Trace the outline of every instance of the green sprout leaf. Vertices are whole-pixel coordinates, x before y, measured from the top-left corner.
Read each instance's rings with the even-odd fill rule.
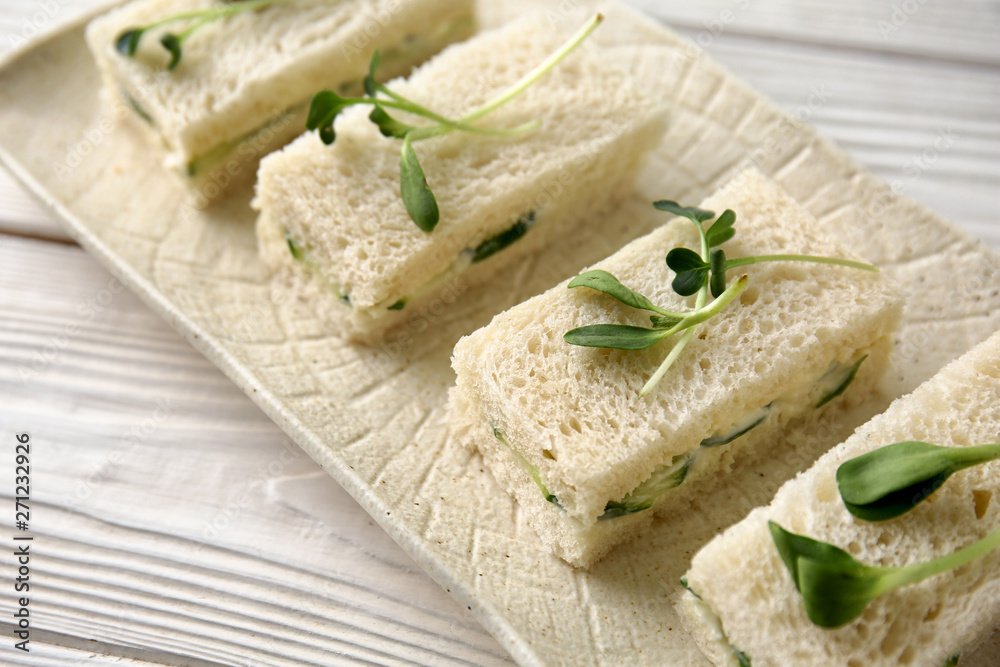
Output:
[[[955,552],[928,562],[901,567],[877,567],[860,564],[847,552],[833,545],[789,532],[773,521],[769,521],[769,529],[778,552],[802,598],[804,608],[811,621],[818,626],[826,628],[840,627],[857,619],[874,599],[889,592],[965,565],[989,553],[1000,546],[1000,529],[982,539]]]
[[[710,247],[715,247],[733,238],[736,232],[733,227],[736,219],[736,213],[730,209],[726,209],[711,226],[706,233],[706,239]]]
[[[596,269],[587,271],[570,281],[567,288],[586,287],[604,293],[627,305],[637,309],[660,313],[661,309],[654,305],[648,298],[624,285],[613,275],[605,271]]]
[[[856,561],[848,552],[833,545],[789,532],[773,521],[769,521],[768,525],[774,542],[780,556],[791,576],[796,589],[801,593],[807,614],[813,623],[823,628],[833,628],[846,624],[861,614],[870,602],[881,593],[874,584],[877,580],[869,570],[877,572],[877,568],[867,568]]]
[[[440,216],[436,198],[427,183],[425,175],[408,136],[403,143],[400,166],[401,190],[403,202],[410,217],[421,230],[428,233],[432,231],[439,221]]]
[[[387,113],[382,106],[375,106],[368,118],[378,126],[382,135],[388,137],[401,138],[405,138],[407,134],[416,128],[410,125],[404,123],[394,118]]]
[[[178,36],[171,33],[167,33],[162,36],[160,40],[161,45],[172,55],[167,66],[168,71],[176,68],[180,61],[182,56],[181,40]]]
[[[882,521],[894,518],[911,510],[939,489],[951,475],[961,470],[1000,458],[1000,443],[970,447],[944,447],[920,441],[907,441],[888,445],[847,461],[838,468],[836,475],[839,490],[845,506],[852,515],[867,521]]]
[[[116,50],[123,55],[131,57],[135,55],[142,36],[145,30],[141,28],[132,28],[121,33],[117,38],[115,44]]]
[[[376,81],[375,74],[381,63],[380,51],[373,52],[363,84],[366,98],[341,98],[331,91],[323,91],[313,98],[306,126],[309,131],[318,130],[321,138],[328,145],[334,143],[336,137],[333,126],[336,116],[349,105],[368,104],[375,106],[369,117],[384,136],[404,140],[401,152],[400,189],[406,210],[416,225],[425,232],[431,232],[439,220],[440,214],[435,196],[428,186],[425,174],[412,147],[412,143],[457,131],[496,137],[516,137],[541,127],[540,121],[531,121],[509,128],[484,127],[474,124],[522,94],[572,53],[603,22],[603,15],[598,13],[553,53],[500,94],[458,119],[450,119],[408,99]],[[431,121],[433,125],[417,127],[403,123],[387,113],[388,108],[404,111]],[[295,0],[247,0],[244,4],[290,2]],[[513,241],[520,236],[512,236],[507,239]]]
[[[661,200],[653,203],[653,205],[656,209],[674,214],[674,215],[687,218],[699,224],[714,217],[714,212],[696,207],[682,206],[676,202],[669,200]]]
[[[720,248],[712,248],[710,252],[711,277],[710,282],[711,295],[717,299],[726,289],[726,258],[725,251]]]
[[[842,568],[860,567],[849,553],[833,545],[787,531],[774,521],[768,521],[769,528],[776,547],[781,558],[792,577],[793,582],[800,593],[802,592],[799,575],[799,559],[809,559],[827,562]]]
[[[569,288],[588,287],[604,293],[631,307],[656,313],[649,318],[654,329],[609,324],[580,327],[567,333],[563,338],[571,344],[618,349],[646,349],[662,339],[684,331],[680,338],[640,392],[640,397],[646,396],[658,383],[694,336],[694,327],[718,314],[748,287],[748,275],[743,275],[731,285],[727,285],[727,271],[740,266],[771,261],[802,261],[838,265],[877,272],[877,267],[851,260],[799,255],[769,255],[728,260],[723,249],[716,247],[734,237],[736,213],[727,208],[706,232],[702,224],[714,217],[714,213],[701,208],[682,206],[671,200],[661,200],[653,203],[655,208],[689,219],[696,226],[700,239],[701,253],[681,246],[673,249],[666,254],[666,264],[676,274],[670,286],[682,297],[696,296],[694,309],[686,312],[671,312],[659,308],[646,297],[623,285],[616,277],[605,271],[597,270],[588,271],[570,281]],[[843,382],[820,401],[818,407],[841,394],[853,380],[863,357],[848,372]]]
[[[683,321],[683,317],[677,316],[651,315],[650,318],[652,325],[654,329],[669,329],[674,327],[678,324]]]
[[[671,286],[676,293],[682,296],[691,296],[700,290],[706,283],[711,266],[696,252],[687,248],[679,247],[672,250],[666,255],[666,263],[676,274]]]
[[[865,568],[852,559],[850,566],[802,557],[798,562],[800,587],[804,591],[803,600],[807,615],[814,624],[826,628],[835,628],[845,625],[860,616],[871,602],[883,592],[880,585],[884,579],[878,570]]]
[[[573,329],[564,334],[564,339],[569,343],[580,346],[628,350],[639,350],[649,348],[657,343],[665,337],[664,331],[627,325],[611,324],[600,324],[581,327]]]
[[[339,113],[352,103],[350,99],[344,98],[332,91],[326,90],[318,93],[312,99],[307,117],[306,126],[307,130],[318,130],[321,139],[326,146],[334,143],[336,136],[334,129],[334,123]]]
[[[240,13],[259,10],[274,5],[287,4],[298,0],[234,0],[212,5],[204,8],[180,12],[166,17],[144,26],[131,28],[118,35],[115,40],[115,48],[121,54],[127,57],[134,57],[143,34],[155,28],[184,21],[187,25],[179,34],[167,33],[161,37],[160,43],[169,52],[171,57],[167,67],[168,71],[176,69],[182,57],[182,44],[194,32],[205,25]]]

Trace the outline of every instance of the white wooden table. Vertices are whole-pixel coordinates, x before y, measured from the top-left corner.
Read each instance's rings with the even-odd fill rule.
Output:
[[[200,665],[266,664],[499,665],[511,660],[477,622],[413,563],[341,488],[300,451],[238,389],[70,240],[51,213],[0,170],[0,488],[3,555],[0,564],[0,663],[23,665],[111,664]],[[635,0],[631,3],[681,30],[741,76],[838,142],[869,169],[1000,250],[1000,1],[993,0],[710,0],[702,2]],[[14,533],[14,433],[32,437],[31,653],[13,648],[14,571],[8,549]],[[97,0],[0,0],[0,52],[71,19]]]

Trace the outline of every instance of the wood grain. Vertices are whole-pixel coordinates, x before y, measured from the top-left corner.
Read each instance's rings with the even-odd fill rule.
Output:
[[[0,247],[0,306],[9,316],[0,320],[0,434],[28,429],[34,442],[32,501],[36,547],[47,555],[33,563],[32,603],[38,627],[133,650],[157,665],[189,655],[212,664],[294,665],[299,664],[508,664],[508,659],[484,630],[413,563],[350,497],[282,434],[231,382],[78,248],[7,237]],[[1,648],[4,662],[17,658],[6,641]],[[1,538],[9,545],[12,529],[5,523]],[[12,504],[10,489],[0,487],[0,497]]]
[[[37,636],[41,650],[31,656],[1,654],[13,664],[70,664],[93,651],[140,664],[501,664],[509,660],[473,619],[422,572],[317,465],[284,446],[285,436],[220,373],[76,248],[0,235],[0,391],[0,435],[28,426],[42,447],[36,478],[42,536],[56,557],[38,568],[40,602],[51,601],[44,623],[60,631]],[[906,191],[1000,248],[995,209],[1000,183],[1000,129],[995,111],[1000,94],[997,60],[995,3],[950,3],[946,15],[927,4],[884,44],[869,26],[894,3],[758,3],[712,42],[707,50],[791,111],[808,102],[814,86],[828,85],[835,94],[808,119],[882,177],[902,180]],[[0,229],[45,239],[66,239],[48,212],[8,181],[0,181]],[[702,4],[671,2],[656,5],[656,14],[679,23],[695,38],[728,3]],[[905,165],[951,125],[960,139],[914,180]],[[0,36],[9,36],[37,5],[1,0]],[[64,2],[49,27],[92,2]],[[169,403],[169,418],[156,422],[163,400]],[[140,439],[129,430],[150,425],[153,431]],[[205,531],[215,523],[226,527],[217,535]]]

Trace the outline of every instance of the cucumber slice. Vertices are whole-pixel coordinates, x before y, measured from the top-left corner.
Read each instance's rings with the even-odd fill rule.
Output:
[[[508,448],[526,470],[540,489],[547,502],[559,505],[558,498],[547,490],[536,467],[527,460],[508,443],[503,433],[495,427],[493,427],[493,435]]]
[[[651,508],[663,493],[680,485],[684,480],[695,458],[695,453],[688,452],[673,457],[670,463],[655,470],[651,476],[621,500],[608,502],[604,512],[598,519],[604,520],[639,512]]]
[[[814,407],[819,408],[841,395],[849,386],[854,380],[861,365],[869,355],[865,354],[844,372],[843,378],[832,391],[828,392]],[[833,369],[831,373],[836,372],[840,367]]]
[[[720,435],[713,435],[703,440],[700,445],[702,447],[715,447],[725,445],[737,439],[762,423],[769,416],[772,404],[768,404],[753,413],[746,419],[735,425],[728,433]]]

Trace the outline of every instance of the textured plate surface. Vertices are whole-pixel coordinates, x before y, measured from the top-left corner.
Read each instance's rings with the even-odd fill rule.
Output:
[[[173,176],[164,172],[139,131],[98,99],[98,78],[83,43],[81,26],[71,27],[7,61],[0,72],[0,147],[8,165],[59,212],[76,238],[214,362],[364,506],[431,575],[474,612],[522,664],[696,665],[705,663],[678,625],[672,606],[679,578],[697,547],[755,505],[766,502],[777,486],[897,395],[907,391],[1000,327],[1000,260],[977,241],[865,173],[853,160],[763,98],[680,38],[620,7],[604,4],[609,19],[595,37],[610,49],[608,56],[675,103],[671,128],[645,168],[634,196],[622,209],[511,273],[509,284],[472,291],[457,283],[441,293],[440,302],[415,315],[403,333],[374,348],[353,347],[329,335],[301,304],[273,301],[257,256],[247,189],[202,212],[188,206]],[[575,571],[541,551],[515,505],[497,488],[477,457],[445,439],[442,408],[452,377],[448,358],[456,338],[487,322],[495,313],[547,288],[663,221],[647,203],[663,197],[694,203],[748,164],[771,175],[839,237],[908,286],[910,298],[884,397],[857,413],[791,437],[799,446],[796,455],[742,471],[684,518],[659,524],[641,543],[617,550],[589,572]],[[550,19],[571,26],[583,20],[589,7],[551,2]],[[485,25],[497,24],[516,13],[522,3],[501,2],[482,7]],[[967,664],[998,664],[982,652]]]

